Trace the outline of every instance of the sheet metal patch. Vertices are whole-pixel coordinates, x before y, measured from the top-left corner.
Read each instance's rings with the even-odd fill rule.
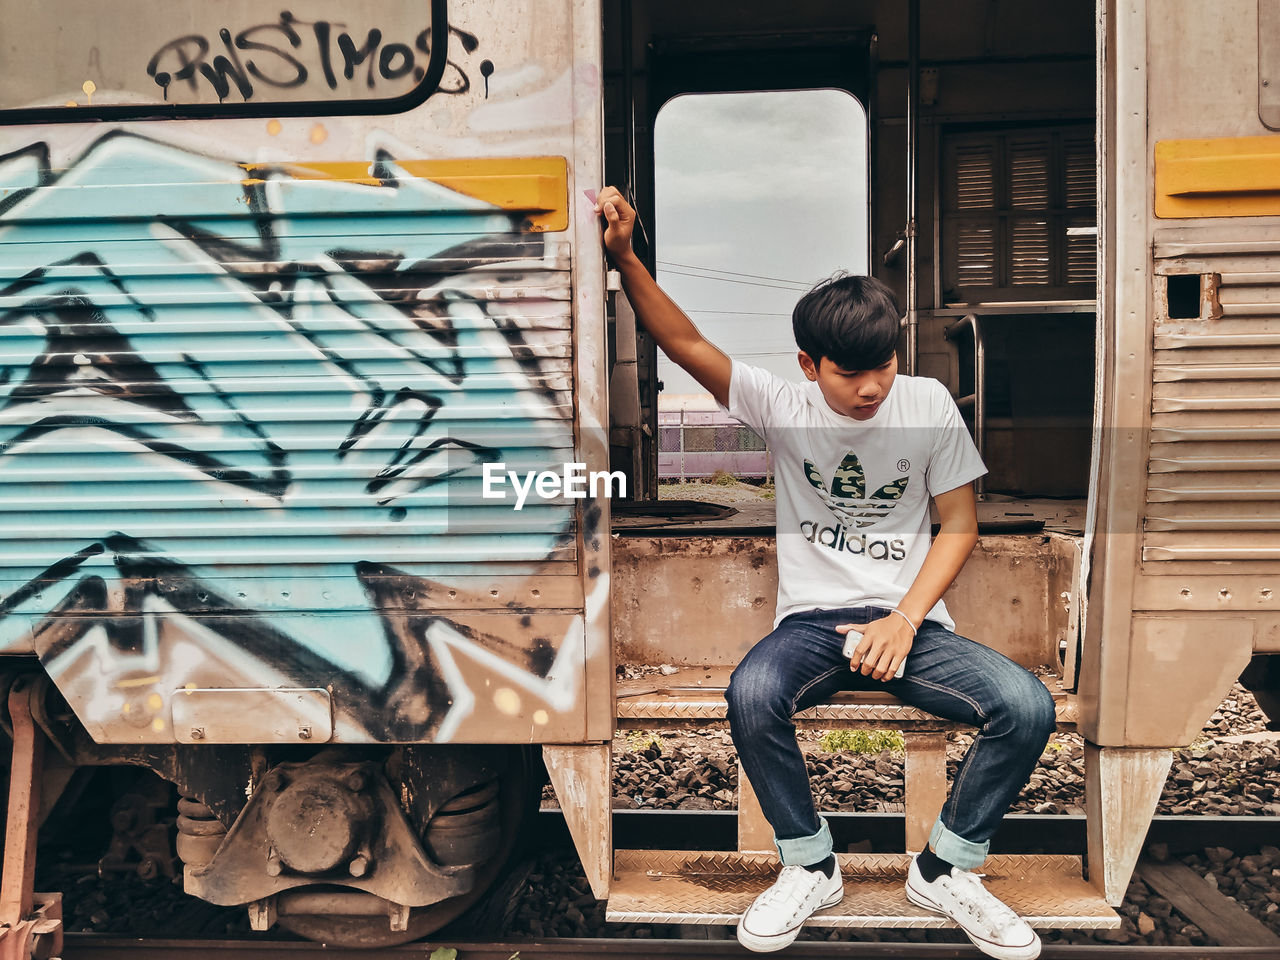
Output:
[[[172,719],[175,738],[180,743],[304,743],[329,741],[333,736],[332,699],[328,690],[317,688],[247,688],[237,689],[193,688],[175,690],[172,697]]]

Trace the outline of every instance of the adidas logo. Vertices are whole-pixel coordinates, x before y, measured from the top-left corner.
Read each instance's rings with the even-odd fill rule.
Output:
[[[830,526],[820,526],[819,521],[807,520],[800,523],[801,534],[809,541],[838,551],[845,551],[857,556],[867,556],[874,560],[884,560],[903,561],[906,556],[906,545],[904,539],[896,538],[890,541],[875,538],[869,539],[867,535],[854,533],[841,523]]]
[[[845,456],[832,477],[830,490],[813,462],[807,459],[804,462],[806,477],[832,513],[846,526],[860,528],[874,525],[889,515],[908,487],[910,476],[904,476],[881,487],[867,497],[865,489],[865,473],[857,455],[851,450]]]

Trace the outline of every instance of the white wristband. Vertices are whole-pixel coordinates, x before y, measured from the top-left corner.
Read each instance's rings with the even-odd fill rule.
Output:
[[[913,638],[917,633],[917,628],[908,616],[899,609],[894,608],[889,612],[895,613],[902,617],[908,624],[911,628],[913,633]]]

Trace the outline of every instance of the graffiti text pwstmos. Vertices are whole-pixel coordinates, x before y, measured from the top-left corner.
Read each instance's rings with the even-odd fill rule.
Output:
[[[203,78],[222,101],[234,88],[245,101],[253,100],[257,88],[294,89],[313,81],[317,70],[329,90],[337,90],[340,76],[351,82],[361,73],[369,90],[381,83],[400,80],[411,75],[415,84],[424,78],[429,57],[432,29],[428,26],[412,38],[390,38],[378,27],[349,33],[345,25],[327,21],[303,22],[284,10],[277,22],[255,25],[234,33],[227,27],[220,28],[216,44],[202,34],[189,34],[173,39],[159,48],[147,63],[147,74],[167,93],[173,83],[186,83],[193,93],[198,91]],[[440,84],[439,93],[461,93],[469,89],[469,79],[451,60],[449,82]],[[467,54],[475,50],[479,40],[470,33],[451,27]]]

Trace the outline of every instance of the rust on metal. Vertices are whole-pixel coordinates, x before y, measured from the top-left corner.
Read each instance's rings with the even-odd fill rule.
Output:
[[[32,913],[36,849],[37,817],[45,740],[37,734],[30,705],[31,684],[27,678],[20,678],[11,689],[8,698],[8,709],[13,739],[3,872],[0,882],[0,921],[12,925],[26,919]]]
[[[755,897],[773,882],[779,868],[776,856],[769,854],[625,850],[616,853],[614,883],[606,914],[608,921],[642,923],[734,924]],[[1034,926],[1042,928],[1115,928],[1121,919],[1082,878],[1079,856],[998,855],[989,857],[984,866],[987,887]],[[841,904],[813,915],[807,923],[816,926],[877,928],[940,927],[952,925],[948,918],[917,908],[905,899],[904,884],[911,857],[906,854],[838,854],[846,892]]]
[[[13,744],[10,767],[10,789],[6,823],[3,871],[0,881],[0,923],[8,929],[0,931],[0,958],[24,960],[35,951],[37,937],[46,941],[38,946],[43,956],[55,956],[62,951],[62,894],[35,894],[34,889],[37,833],[45,738],[35,725],[32,704],[33,698],[43,694],[44,685],[21,676],[13,682],[8,694],[8,716]]]
[[[726,666],[693,666],[665,675],[661,673],[618,682],[616,708],[619,727],[634,727],[656,722],[672,726],[702,726],[726,721],[727,706],[724,697],[731,668]],[[846,724],[872,724],[906,730],[938,730],[963,729],[964,725],[944,720],[924,710],[907,705],[891,695],[876,691],[836,693],[825,703],[798,712],[793,719],[798,726],[828,726]],[[1061,677],[1044,673],[1040,677],[1054,697],[1059,729],[1074,726],[1077,713],[1075,698],[1064,690]]]
[[[210,860],[202,865],[188,865],[185,875],[185,891],[219,905],[260,904],[255,908],[261,920],[278,893],[319,883],[349,888],[409,906],[424,906],[469,892],[475,883],[475,863],[443,868],[432,861],[406,818],[385,776],[372,764],[316,760],[310,763],[284,763],[269,771]],[[353,792],[348,784],[364,782],[363,790]]]

